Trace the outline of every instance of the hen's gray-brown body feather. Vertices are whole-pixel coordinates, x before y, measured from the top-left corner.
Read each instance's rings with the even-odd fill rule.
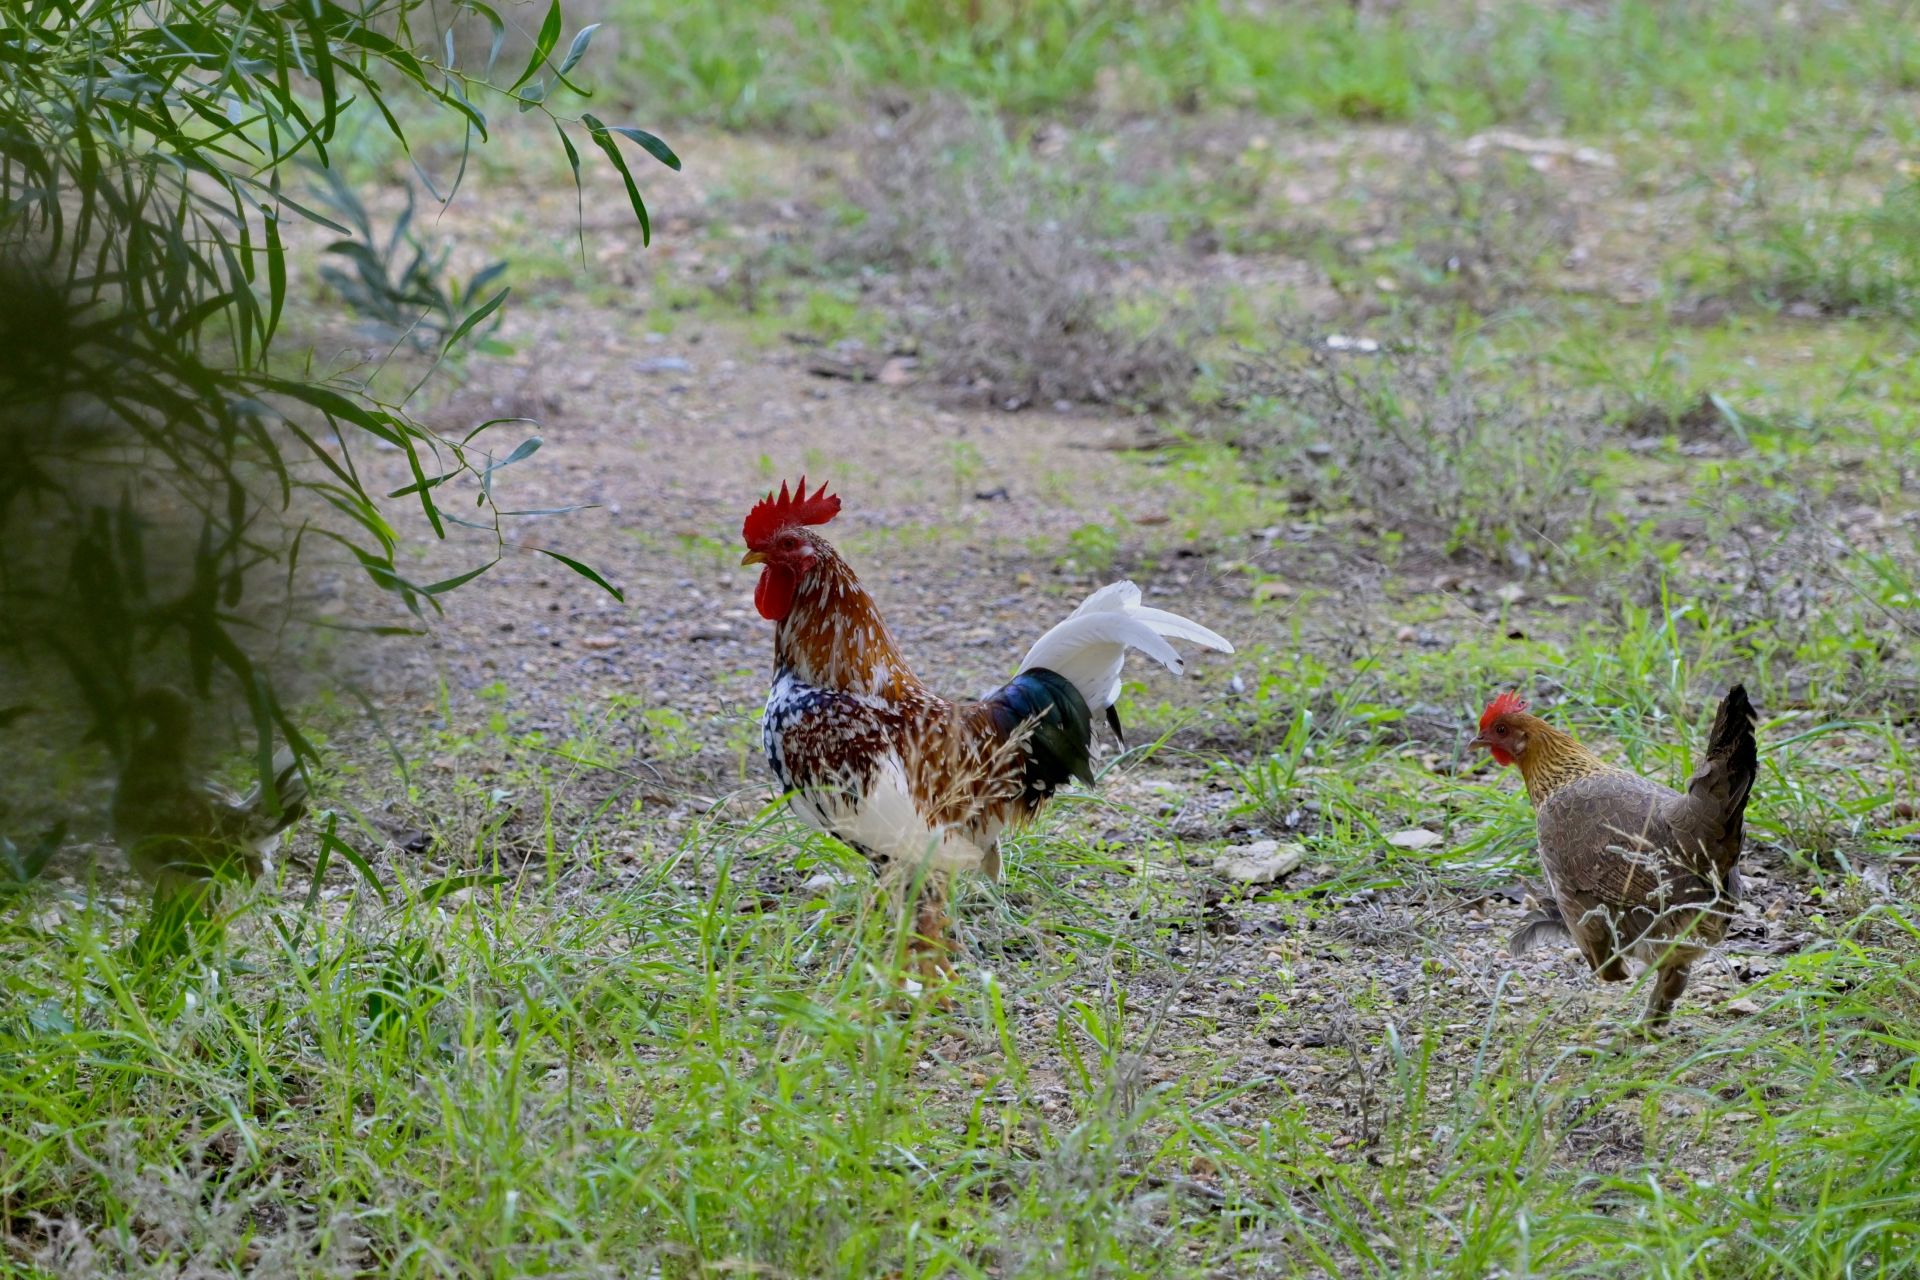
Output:
[[[1722,940],[1737,886],[1730,873],[1739,848],[1737,825],[1730,855],[1724,839],[1703,839],[1703,828],[1725,825],[1690,797],[1625,771],[1610,771],[1571,782],[1555,791],[1540,807],[1537,817],[1543,863],[1562,921],[1597,974],[1608,981],[1628,977],[1623,960],[1629,956],[1651,964],[1672,949],[1685,950],[1687,960]]]

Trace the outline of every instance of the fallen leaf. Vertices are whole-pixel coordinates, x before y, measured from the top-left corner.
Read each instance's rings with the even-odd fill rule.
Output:
[[[1493,129],[1473,136],[1460,145],[1460,151],[1467,156],[1475,156],[1494,148],[1515,151],[1536,160],[1570,160],[1578,164],[1607,170],[1616,167],[1617,161],[1611,154],[1593,147],[1581,145],[1557,138],[1537,138],[1504,129]]]

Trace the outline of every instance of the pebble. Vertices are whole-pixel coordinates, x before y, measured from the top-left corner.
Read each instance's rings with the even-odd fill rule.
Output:
[[[1228,848],[1213,862],[1213,870],[1231,880],[1249,884],[1270,883],[1287,875],[1300,866],[1304,859],[1305,847],[1297,843],[1264,840]]]

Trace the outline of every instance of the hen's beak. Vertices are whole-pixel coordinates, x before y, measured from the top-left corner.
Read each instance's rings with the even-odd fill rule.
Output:
[[[768,558],[765,553],[754,551],[748,551],[739,563],[743,566],[765,563]]]
[[[1474,738],[1468,745],[1469,749],[1479,748],[1491,750],[1495,744],[1492,741],[1486,734],[1482,733]]]

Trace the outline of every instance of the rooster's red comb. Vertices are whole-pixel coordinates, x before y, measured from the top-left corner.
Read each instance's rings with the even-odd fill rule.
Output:
[[[1502,715],[1527,711],[1529,705],[1516,691],[1508,690],[1497,695],[1486,707],[1479,722],[1482,733],[1491,732],[1494,721]]]
[[[792,494],[784,481],[777,496],[771,492],[750,510],[742,526],[743,539],[750,550],[765,550],[780,531],[793,525],[813,525],[827,523],[838,514],[842,503],[837,495],[827,495],[825,483],[810,498],[807,494],[807,482],[803,475]]]

